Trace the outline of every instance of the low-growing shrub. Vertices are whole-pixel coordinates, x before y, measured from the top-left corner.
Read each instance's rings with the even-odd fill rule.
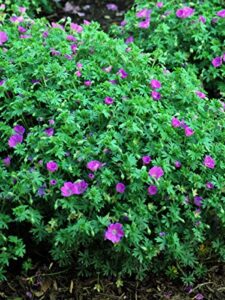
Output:
[[[217,99],[209,99],[192,70],[177,68],[172,72],[157,66],[154,54],[144,54],[135,44],[129,50],[123,40],[113,39],[99,30],[99,25],[86,23],[82,26],[68,22],[63,26],[55,23],[51,28],[45,19],[32,21],[24,15],[24,20],[18,20],[19,24],[6,20],[0,28],[0,128],[1,142],[0,147],[1,251],[0,255],[1,277],[12,259],[23,256],[27,259],[25,252],[32,256],[33,250],[41,244],[45,246],[45,256],[49,255],[62,266],[72,266],[81,275],[87,276],[99,271],[102,275],[124,276],[133,274],[142,279],[149,271],[157,273],[164,271],[172,278],[181,277],[184,282],[189,283],[204,273],[207,259],[214,257],[225,258],[224,175],[225,164],[224,125],[224,105]]]
[[[224,82],[225,70],[225,30],[225,10],[223,1],[218,0],[210,1],[186,1],[184,5],[180,1],[172,0],[161,2],[142,0],[135,0],[135,6],[126,15],[125,19],[120,26],[113,26],[110,33],[115,37],[119,36],[124,38],[127,44],[132,47],[132,43],[134,43],[142,48],[146,52],[150,52],[155,58],[155,62],[165,66],[171,70],[175,67],[186,67],[191,64],[203,81],[205,85],[212,95],[216,96],[216,89],[221,92],[225,93],[225,86]]]

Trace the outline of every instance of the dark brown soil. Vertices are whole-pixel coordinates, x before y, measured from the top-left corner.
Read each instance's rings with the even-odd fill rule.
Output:
[[[33,274],[20,276],[10,275],[10,279],[6,282],[0,283],[0,299],[18,300],[27,299],[33,300],[36,299],[63,300],[162,300],[168,299],[173,300],[225,300],[225,265],[217,265],[212,268],[205,279],[200,281],[195,285],[191,287],[186,287],[178,282],[171,282],[164,278],[149,278],[142,282],[132,280],[120,281],[113,278],[106,279],[94,278],[81,280],[76,278],[75,273],[74,275],[65,271],[57,272],[52,271],[52,266],[37,268],[37,270],[33,270]]]
[[[57,21],[65,17],[71,17],[72,21],[76,23],[83,23],[84,18],[90,22],[91,20],[98,21],[102,26],[104,30],[107,30],[111,24],[115,23],[118,24],[123,20],[125,12],[129,10],[133,4],[134,0],[112,0],[114,1],[106,0],[65,0],[60,2],[60,7],[56,8],[55,11],[52,15],[46,15],[49,20],[52,21]],[[116,10],[111,10],[107,8],[107,4],[114,4],[119,8]],[[45,15],[43,11],[41,15]]]

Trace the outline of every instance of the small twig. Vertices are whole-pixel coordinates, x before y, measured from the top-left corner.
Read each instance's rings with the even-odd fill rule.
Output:
[[[207,282],[199,284],[194,288],[193,287],[192,292],[198,289],[203,286],[211,284],[213,284],[213,282]]]
[[[38,277],[51,276],[58,275],[64,273],[68,271],[68,269],[58,272],[53,273],[39,274],[29,277],[26,278],[26,280],[28,280]]]

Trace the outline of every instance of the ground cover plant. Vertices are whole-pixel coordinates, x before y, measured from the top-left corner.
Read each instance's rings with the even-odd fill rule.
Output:
[[[22,258],[25,264],[33,257],[35,248],[41,249],[62,266],[73,267],[82,277],[98,272],[102,275],[113,275],[119,277],[134,275],[141,279],[150,271],[157,274],[163,271],[172,278],[181,278],[188,285],[206,272],[207,260],[214,258],[225,260],[224,226],[224,157],[225,153],[224,136],[224,103],[218,99],[209,98],[194,70],[177,67],[172,71],[157,65],[155,53],[145,53],[135,45],[127,46],[122,39],[113,39],[99,29],[99,24],[86,22],[81,26],[68,19],[64,22],[50,24],[44,19],[31,20],[24,12],[16,21],[3,16],[0,32],[0,131],[1,139],[0,150],[1,248],[0,259],[2,280],[7,266],[15,259]]]
[[[199,78],[203,81],[205,86],[213,96],[220,92],[225,92],[224,76],[225,74],[225,35],[224,31],[225,23],[225,11],[223,1],[218,0],[210,1],[187,1],[185,2],[173,0],[159,2],[142,0],[136,0],[133,9],[129,11],[120,26],[114,26],[111,31],[113,36],[119,36],[124,38],[127,44],[131,45],[134,43],[142,48],[146,52],[154,53],[155,62],[164,65],[171,70],[176,66],[191,67],[197,71]]]

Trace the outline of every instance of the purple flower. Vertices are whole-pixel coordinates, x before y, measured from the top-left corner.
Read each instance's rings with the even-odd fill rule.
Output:
[[[195,196],[194,199],[194,204],[199,207],[203,206],[202,205],[203,198],[199,196]]]
[[[8,41],[8,37],[6,33],[7,32],[0,31],[0,45],[4,45],[2,44]]]
[[[161,96],[161,94],[160,93],[156,91],[152,91],[151,94],[152,98],[157,101],[160,100]]]
[[[80,195],[78,194],[83,194],[86,190],[88,187],[88,183],[83,180],[81,180],[79,181],[74,183],[73,194]]]
[[[163,6],[163,2],[157,2],[156,5],[158,8],[162,8]]]
[[[154,89],[158,89],[161,88],[161,82],[155,79],[152,79],[150,83],[152,88]]]
[[[74,193],[74,184],[71,182],[65,182],[63,186],[62,188],[61,186],[61,190],[62,196],[67,197],[72,196]]]
[[[204,297],[201,293],[197,293],[199,294],[195,294],[197,295],[193,298],[196,300],[203,300],[204,298]]]
[[[150,163],[152,159],[151,158],[150,156],[143,156],[142,158],[143,164],[147,165],[148,164]]]
[[[90,179],[94,179],[95,177],[96,176],[92,173],[89,173],[88,176]]]
[[[189,7],[183,7],[182,9],[178,9],[176,12],[176,16],[179,18],[187,18],[193,15],[193,14],[195,10]]]
[[[171,123],[174,128],[176,128],[181,126],[181,124],[180,120],[175,117],[173,117]]]
[[[27,29],[21,26],[18,26],[18,30],[20,33],[24,33],[28,30]]]
[[[16,125],[13,129],[15,133],[22,135],[24,134],[25,130],[25,128],[24,127],[20,125]]]
[[[77,50],[77,48],[78,48],[76,44],[72,44],[71,47],[72,52],[75,54]]]
[[[10,19],[10,21],[13,23],[17,23],[15,22],[20,23],[24,21],[24,20],[23,16],[18,16],[20,17],[14,16],[13,15]]]
[[[212,65],[216,68],[222,65],[222,58],[220,57],[215,57],[212,61]]]
[[[9,156],[5,158],[4,157],[3,162],[5,166],[9,166],[11,163],[11,158]]]
[[[60,51],[58,51],[52,48],[50,52],[52,56],[60,56],[61,55]]]
[[[44,31],[42,35],[43,38],[47,38],[49,34],[48,31]]]
[[[97,170],[103,166],[103,165],[100,161],[96,160],[94,160],[89,162],[88,162],[86,166],[87,168],[93,172],[97,171]]]
[[[80,71],[76,71],[75,73],[77,77],[81,77],[81,75],[82,75]]]
[[[186,128],[185,126],[185,135],[188,136],[192,136],[194,134],[194,130],[187,126]]]
[[[119,193],[124,193],[126,188],[126,187],[123,183],[119,182],[120,183],[117,183],[116,187],[116,191]]]
[[[24,13],[25,13],[27,8],[25,7],[19,7],[19,12]]]
[[[117,84],[117,80],[109,80],[110,83],[114,85],[116,85]]]
[[[44,132],[49,136],[53,136],[54,132],[54,129],[52,128],[47,128],[49,129],[45,129]]]
[[[22,143],[23,139],[23,136],[19,134],[14,134],[16,135],[13,135],[9,138],[8,143],[9,147],[14,148],[17,144]]]
[[[220,18],[225,18],[225,9],[222,9],[224,10],[219,10],[221,11],[217,12],[217,16],[222,17]]]
[[[215,167],[215,161],[211,156],[207,155],[206,155],[204,159],[204,165],[209,168],[212,169],[216,168]]]
[[[145,8],[146,9],[143,9],[136,13],[136,17],[139,18],[149,18],[150,14],[151,14],[152,10],[149,10]]]
[[[0,82],[0,86],[4,85],[5,81],[6,80],[1,80]]]
[[[148,193],[149,195],[153,195],[157,194],[158,190],[156,186],[154,185],[152,185],[148,187]]]
[[[30,35],[20,35],[20,38],[23,39],[27,39],[33,37]]]
[[[109,105],[113,104],[114,101],[113,98],[109,97],[106,97],[104,100],[105,104]]]
[[[81,33],[83,30],[82,26],[79,25],[75,23],[71,23],[71,26],[70,26],[72,30],[76,31],[77,33]]]
[[[50,185],[56,185],[57,183],[57,181],[53,179],[51,180],[50,181]]]
[[[69,41],[75,42],[78,40],[72,35],[67,35],[66,39]]]
[[[72,60],[73,58],[73,56],[68,54],[65,54],[64,57],[69,60]]]
[[[62,30],[64,30],[64,27],[61,25],[57,23],[53,22],[51,24],[52,28],[58,28]]]
[[[46,186],[44,185],[40,187],[37,192],[38,196],[42,197],[46,194],[45,193]]]
[[[54,119],[50,119],[49,122],[50,125],[54,125],[55,123]]]
[[[139,22],[138,26],[139,28],[148,29],[150,25],[150,17],[148,18],[146,18],[146,20]]]
[[[159,235],[161,237],[165,236],[167,234],[164,232],[160,232]]]
[[[211,182],[207,182],[206,184],[206,188],[210,189],[214,189],[214,184]]]
[[[108,227],[106,231],[105,232],[104,238],[109,240],[113,243],[115,244],[120,242],[120,241],[124,235],[124,232],[123,227],[121,223],[111,223]]]
[[[110,3],[106,5],[106,8],[109,10],[113,11],[117,11],[118,10],[118,6],[116,4]]]
[[[205,17],[201,15],[200,17],[199,15],[199,21],[203,23],[206,23],[206,18]]]
[[[162,168],[157,166],[155,166],[150,169],[148,174],[152,177],[155,177],[153,178],[158,179],[164,175],[164,172]]]
[[[181,168],[182,165],[180,161],[175,161],[175,163],[174,164],[177,169]]]
[[[90,85],[91,87],[92,83],[90,80],[88,80],[84,82],[84,85],[89,87]]]
[[[51,172],[54,172],[58,170],[58,164],[56,162],[52,161],[51,161],[47,163],[46,166],[47,170]]]
[[[198,97],[203,99],[207,97],[206,96],[203,92],[199,91],[197,91],[195,92]]]
[[[135,42],[134,41],[134,37],[133,36],[129,36],[126,40],[125,43],[127,44]]]
[[[128,73],[123,69],[119,69],[118,73],[116,74],[121,75],[119,76],[123,79],[127,77],[128,75]]]
[[[121,20],[120,26],[122,27],[126,26],[127,22],[128,21],[123,20],[122,22]]]

